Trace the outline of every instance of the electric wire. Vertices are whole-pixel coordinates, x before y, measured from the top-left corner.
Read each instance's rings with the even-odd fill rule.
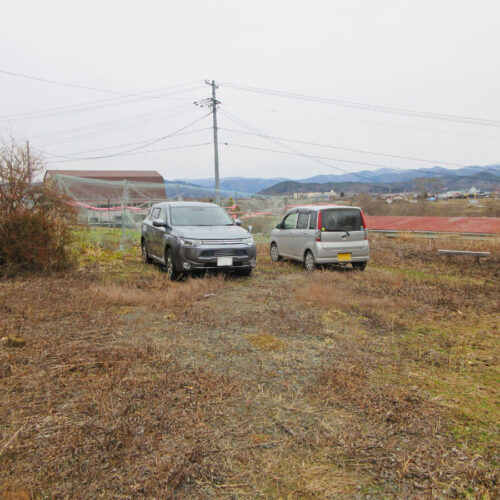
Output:
[[[38,147],[43,147],[57,144],[61,144],[78,140],[90,138],[133,128],[142,125],[177,117],[195,112],[195,109],[189,109],[181,112],[158,117],[154,119],[136,121],[125,126],[118,126],[107,128],[101,130],[63,138],[58,140],[50,140],[37,144]]]
[[[487,135],[462,131],[456,130],[447,130],[424,127],[418,127],[410,125],[398,123],[383,123],[379,121],[365,120],[353,118],[348,118],[344,116],[338,116],[287,110],[275,108],[271,108],[251,106],[237,104],[233,104],[225,102],[223,106],[231,108],[234,107],[254,110],[259,111],[266,111],[276,113],[290,114],[294,115],[312,117],[322,119],[337,120],[346,121],[371,125],[401,129],[417,130],[425,132],[476,137],[498,140],[500,140],[500,136]]]
[[[374,164],[370,164],[366,162],[357,162],[349,160],[342,160],[334,158],[328,158],[311,155],[305,153],[289,146],[278,139],[268,135],[260,131],[254,127],[228,112],[220,109],[221,113],[237,124],[261,137],[266,139],[274,144],[286,149],[293,154],[299,156],[304,157],[335,170],[341,171],[350,175],[364,179],[373,182],[378,182],[372,177],[371,179],[369,176],[355,172],[351,172],[325,162],[324,160],[339,161],[344,162],[355,163],[386,168],[392,168],[384,165]],[[409,171],[432,174],[434,176],[439,176],[450,175],[419,169],[407,169],[400,172],[407,172]],[[477,179],[478,176],[459,175],[462,178],[468,178]],[[488,180],[498,181],[498,177],[495,174],[495,178],[489,178]],[[482,178],[485,179],[484,175],[491,172],[483,172]],[[280,151],[272,150],[269,152],[280,153]],[[248,147],[248,149],[258,149],[256,148]],[[281,153],[287,153],[282,151]]]
[[[226,87],[253,93],[266,94],[285,98],[289,98],[326,104],[337,105],[358,109],[394,114],[410,116],[421,118],[448,121],[467,124],[496,127],[500,127],[500,121],[450,114],[430,112],[379,105],[342,100],[334,98],[328,98],[313,96],[290,92],[253,87],[250,86],[219,82],[219,87]]]
[[[128,97],[141,95],[141,93],[130,93],[108,89],[106,89],[71,83],[55,80],[38,77],[31,75],[3,70],[0,70],[0,74],[3,74],[16,77],[33,80],[56,85],[80,89],[89,90],[118,95]]]
[[[362,174],[348,171],[337,166],[333,166],[319,158],[317,158],[302,152],[260,131],[254,127],[246,123],[242,120],[228,112],[224,110],[220,110],[224,116],[248,130],[254,132],[261,137],[266,139],[274,144],[286,149],[296,155],[303,157],[327,167],[333,169],[356,176],[363,179],[367,179],[372,183],[374,179]]]
[[[73,158],[65,156],[62,157],[70,159],[68,161],[88,160],[92,160],[122,156],[136,151],[165,140],[176,135],[202,120],[212,113],[207,113],[194,121],[182,127],[167,135],[157,138],[146,143],[128,150],[123,151],[106,155]]]
[[[392,154],[376,152],[359,149],[336,146],[294,139],[273,136],[276,139],[288,142],[292,142],[302,144],[322,147],[341,150],[344,151],[353,152],[386,157],[398,159],[402,159],[416,161],[438,164],[460,167],[466,167],[466,165],[449,162],[439,161],[407,156]],[[235,133],[257,136],[259,134],[231,129],[220,128],[223,130]]]
[[[180,146],[176,146],[168,148],[162,148],[151,150],[130,152],[119,155],[121,157],[133,156],[137,155],[154,153],[168,151],[184,149],[189,149],[208,145],[212,145],[212,142],[203,142],[205,143],[200,143]],[[51,164],[63,163],[67,163],[81,160],[77,158],[71,158],[64,160],[49,160],[48,163]],[[105,156],[98,159],[108,159],[113,156]],[[61,175],[64,175],[64,171],[61,171]]]
[[[122,147],[126,147],[141,144],[147,143],[153,139],[146,139],[148,140],[138,141],[100,148],[75,152],[64,155],[46,153],[46,155],[50,157],[61,158],[70,158],[75,155],[82,154],[92,153],[94,152],[110,150]],[[190,135],[204,131],[212,130],[212,127],[206,127],[204,128],[196,129],[194,130],[176,134],[175,137]]]
[[[116,123],[120,123],[139,118],[153,117],[159,115],[161,115],[168,111],[172,111],[179,110],[183,108],[187,109],[188,108],[192,109],[191,105],[184,104],[153,111],[131,115],[126,117],[113,120],[103,121],[79,127],[69,129],[54,131],[36,135],[30,138],[35,140],[55,136],[62,136],[89,129],[93,129],[107,125],[111,125]]]
[[[3,121],[17,121],[43,119],[58,117],[64,115],[93,111],[119,106],[127,105],[136,103],[146,99],[152,98],[152,96],[144,96],[142,97],[135,97],[122,100],[126,98],[117,98],[94,101],[70,106],[30,112],[13,115],[5,115],[0,117]],[[159,94],[153,98],[158,99],[177,100],[188,101],[193,101],[189,98],[180,98],[171,96],[197,91],[203,89],[203,85],[179,90],[180,91]]]

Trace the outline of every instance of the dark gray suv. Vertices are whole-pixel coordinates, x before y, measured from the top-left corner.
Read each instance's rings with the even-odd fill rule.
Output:
[[[256,245],[250,232],[241,227],[241,223],[232,219],[224,210],[216,204],[196,202],[164,202],[152,206],[142,224],[141,233],[142,262],[155,261],[164,265],[170,278],[174,280],[185,274],[197,270],[218,269],[229,270],[241,275],[250,275],[256,263]]]

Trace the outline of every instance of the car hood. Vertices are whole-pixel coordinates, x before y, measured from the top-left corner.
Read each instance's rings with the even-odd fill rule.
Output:
[[[179,236],[188,238],[203,239],[241,239],[250,237],[251,235],[247,230],[234,224],[233,226],[176,226],[175,229]]]

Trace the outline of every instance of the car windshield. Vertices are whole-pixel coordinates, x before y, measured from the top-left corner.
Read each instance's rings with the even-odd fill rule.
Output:
[[[360,211],[356,209],[333,209],[331,210],[323,210],[321,213],[321,218],[322,230],[327,231],[358,231],[362,229],[362,224]]]
[[[183,206],[181,207],[170,207],[170,218],[173,226],[226,226],[235,224],[223,208],[213,206]]]

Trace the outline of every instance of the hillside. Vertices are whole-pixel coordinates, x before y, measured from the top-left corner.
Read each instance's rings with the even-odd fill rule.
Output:
[[[296,181],[288,181],[282,182],[261,191],[259,194],[268,195],[277,195],[290,194],[296,192],[326,192],[332,189],[339,193],[343,191],[345,193],[360,193],[367,192],[380,194],[394,192],[413,191],[417,189],[415,179],[402,182],[389,182],[385,183],[375,182],[328,182],[324,183],[318,182],[311,182],[307,183]],[[461,176],[451,175],[441,176],[438,178],[440,190],[456,190],[467,189],[474,185],[476,188],[484,190],[496,190],[500,188],[500,175],[496,175],[491,173],[482,172],[473,176]],[[420,177],[418,180],[428,185],[429,192],[433,190],[432,184],[437,178]]]
[[[497,183],[500,176],[500,164],[485,166],[470,166],[457,169],[449,169],[437,166],[419,169],[403,170],[384,168],[371,171],[367,170],[353,173],[317,175],[302,179],[289,179],[280,177],[268,178],[225,177],[220,179],[221,189],[227,192],[226,196],[235,196],[236,191],[240,195],[251,193],[265,193],[268,188],[287,182],[292,182],[304,184],[322,184],[320,189],[307,188],[306,191],[326,191],[324,184],[332,183],[348,185],[364,183],[369,184],[386,184],[391,190],[394,183],[404,183],[411,189],[412,184],[415,179],[424,177],[429,178],[436,178],[446,181],[446,185],[450,185],[450,189],[458,189],[476,184],[476,177],[480,181],[492,180]],[[213,193],[214,178],[202,178],[200,179],[185,179],[168,181],[173,184],[185,184],[209,189],[209,193]],[[496,189],[485,184],[480,187],[484,189]],[[360,185],[358,189],[351,192],[358,192],[365,189]],[[461,184],[460,176],[465,180],[465,185]],[[378,190],[374,189],[374,192],[386,192]],[[299,192],[300,188],[293,191]]]
[[[257,178],[235,177],[220,178],[220,186],[222,190],[232,191],[234,197],[234,192],[249,193],[257,193],[260,191],[277,183],[287,180],[288,179],[280,177],[268,178]],[[174,180],[173,182],[187,183],[211,189],[214,187],[214,178],[212,178]]]

